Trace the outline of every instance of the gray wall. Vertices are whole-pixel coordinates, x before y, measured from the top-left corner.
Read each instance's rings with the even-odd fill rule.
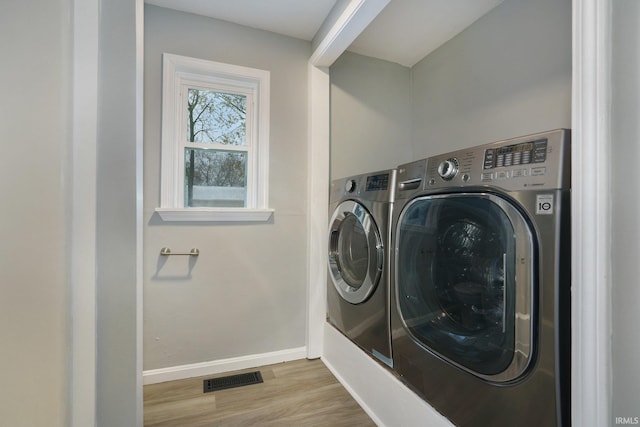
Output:
[[[611,202],[613,226],[612,243],[613,365],[613,408],[611,425],[615,425],[615,417],[640,417],[639,397],[640,371],[638,364],[640,357],[640,339],[638,335],[640,292],[638,281],[640,277],[640,265],[637,258],[640,253],[640,227],[637,222],[640,217],[640,198],[633,174],[636,165],[640,164],[640,60],[640,3],[636,0],[616,0],[612,2],[613,8],[612,34],[613,38],[612,67],[612,165],[612,191]]]
[[[147,370],[296,348],[305,346],[306,304],[307,92],[307,61],[310,55],[310,43],[221,21],[147,5],[145,9],[145,173],[144,238],[145,242],[144,279],[144,369]],[[161,69],[163,52],[268,70],[271,74],[270,178],[269,207],[276,209],[274,219],[268,223],[184,223],[164,223],[153,211],[159,205],[161,118]],[[160,258],[159,251],[165,245],[176,251],[199,247],[201,255],[195,260],[184,257]]]
[[[70,93],[71,47],[70,0],[40,0],[31,2],[3,2],[0,17],[0,54],[3,58],[0,70],[0,140],[3,148],[0,157],[0,195],[2,210],[0,225],[0,363],[2,367],[2,386],[0,390],[0,424],[8,426],[64,426],[68,423],[70,336],[69,265],[69,226],[68,221],[70,190],[68,170],[70,163]]]
[[[411,94],[410,69],[397,64],[348,52],[345,52],[330,68],[331,92],[331,156],[330,163],[332,179],[394,167],[411,159]]]
[[[347,52],[341,56],[331,68],[331,178],[396,166],[404,162],[470,146],[571,125],[571,0],[507,0],[409,69],[399,65]]]
[[[571,128],[571,0],[507,0],[414,66],[412,70],[413,116],[413,155],[418,158],[498,140],[561,127]]]
[[[136,286],[136,119],[136,67],[135,0],[111,0],[100,4],[99,65],[97,152],[97,228],[96,232],[97,282],[97,369],[96,386],[97,400],[96,417],[99,427],[134,426],[138,416],[136,402],[138,378],[136,368],[137,333],[136,328],[137,301]]]

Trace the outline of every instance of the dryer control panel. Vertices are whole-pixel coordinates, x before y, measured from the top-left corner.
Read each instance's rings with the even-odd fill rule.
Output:
[[[354,199],[381,202],[389,202],[393,201],[395,192],[395,186],[396,170],[392,169],[338,179],[331,182],[329,197],[331,203],[341,200]]]

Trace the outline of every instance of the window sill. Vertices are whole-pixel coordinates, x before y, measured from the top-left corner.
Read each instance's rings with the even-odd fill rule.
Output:
[[[203,208],[156,208],[155,211],[159,214],[163,221],[198,222],[267,222],[272,216],[275,209],[235,209],[231,208],[227,209]]]

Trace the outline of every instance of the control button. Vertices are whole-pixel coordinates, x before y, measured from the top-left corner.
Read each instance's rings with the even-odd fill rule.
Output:
[[[352,179],[350,180],[348,180],[345,185],[345,190],[347,193],[351,193],[355,191],[356,187],[356,181]]]
[[[462,175],[462,181],[466,183],[467,182],[471,179],[470,178],[469,174],[466,174],[466,173]]]
[[[521,164],[522,158],[522,152],[520,151],[513,153],[513,163],[514,165],[518,165]]]
[[[544,141],[539,141],[534,143],[533,154],[533,159],[532,159],[534,163],[541,163],[546,161],[547,149],[547,145],[546,140]]]
[[[507,179],[508,177],[508,172],[504,171],[501,171],[496,173],[496,179]]]
[[[484,169],[492,169],[494,164],[495,154],[495,150],[493,149],[488,149],[485,151],[484,164]]]
[[[453,178],[457,174],[458,170],[458,166],[459,166],[457,158],[450,158],[440,163],[438,167],[438,175],[445,180],[449,180]]]
[[[485,173],[482,173],[481,176],[481,181],[485,182],[488,181],[492,181],[493,177],[493,173],[489,172]]]
[[[515,178],[526,177],[528,172],[527,169],[517,169],[519,170],[514,170],[512,173],[512,177]]]
[[[436,180],[433,178],[431,178],[430,180],[429,178],[428,185],[432,186],[436,184]]]
[[[508,153],[505,155],[504,164],[507,168],[513,164],[513,153]]]
[[[531,176],[541,176],[546,174],[546,167],[533,167],[535,168],[531,168]]]

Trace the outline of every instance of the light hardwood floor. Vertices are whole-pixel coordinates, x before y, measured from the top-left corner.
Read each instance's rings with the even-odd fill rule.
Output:
[[[320,360],[300,360],[279,364],[203,377],[144,386],[144,426],[149,427],[193,427],[238,426],[375,426],[375,424]],[[203,380],[257,370],[261,372],[264,382],[225,390],[203,393]]]

